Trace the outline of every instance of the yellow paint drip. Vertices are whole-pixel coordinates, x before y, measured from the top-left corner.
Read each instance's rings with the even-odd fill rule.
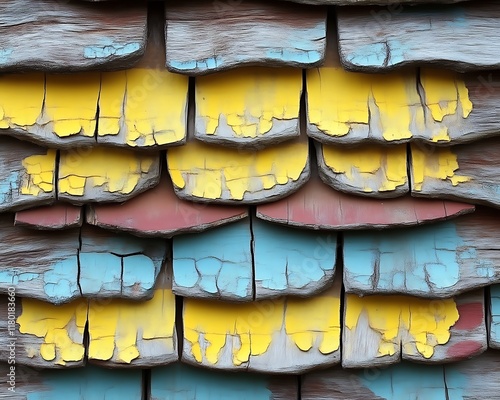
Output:
[[[308,161],[308,142],[296,142],[286,143],[259,151],[246,151],[211,145],[196,141],[192,141],[184,146],[169,149],[167,155],[169,172],[175,186],[184,190],[193,196],[208,199],[218,199],[222,197],[223,193],[228,192],[231,199],[236,200],[242,200],[246,192],[256,192],[265,189],[270,189],[278,185],[284,185],[291,181],[298,180]]]
[[[386,147],[382,147],[366,146],[354,148],[347,148],[339,146],[323,145],[322,150],[325,163],[334,173],[343,175],[350,185],[354,187],[358,187],[365,192],[379,191],[381,192],[394,190],[398,187],[407,184],[406,155],[406,146],[402,145]]]
[[[56,150],[48,150],[45,155],[33,155],[25,158],[22,162],[24,169],[23,179],[21,189],[21,193],[24,195],[38,196],[42,192],[48,193],[52,192],[53,188],[56,159]]]
[[[412,144],[412,163],[413,185],[413,189],[417,191],[421,191],[422,187],[426,180],[433,179],[437,179],[451,182],[454,187],[461,183],[469,182],[472,178],[462,175],[455,174],[459,169],[457,156],[453,152],[451,148],[433,148],[429,150],[420,149],[420,148]]]
[[[6,74],[0,76],[0,129],[5,129],[11,127],[21,127],[26,128],[35,124],[41,112],[43,104],[45,88],[45,82],[43,73],[37,73],[33,74],[18,74],[14,75]]]
[[[188,77],[182,75],[171,73],[163,69],[152,69],[139,68],[123,71],[106,73],[102,73],[102,82],[101,95],[99,101],[100,112],[98,136],[117,135],[122,129],[125,133],[125,143],[130,146],[141,146],[164,145],[178,142],[184,139],[186,134],[186,115],[188,84]]]
[[[154,345],[174,351],[173,340],[175,317],[175,298],[170,289],[156,290],[152,299],[148,301],[134,302],[123,300],[116,300],[104,305],[97,301],[91,301],[89,307],[89,358],[102,361],[110,360],[115,353],[118,362],[129,363],[140,356],[137,340],[155,341]]]
[[[81,361],[84,357],[83,334],[87,318],[87,304],[82,300],[63,305],[58,306],[32,299],[26,298],[22,298],[22,313],[17,319],[20,333],[32,335],[44,339],[39,350],[29,349],[27,356],[34,357],[38,352],[42,358],[47,361],[54,361],[55,364],[64,365],[68,362]]]
[[[100,73],[80,73],[82,74],[50,75],[46,75],[46,92],[44,113],[43,118],[44,122],[53,122],[53,133],[60,137],[66,137],[74,135],[80,135],[88,137],[93,137],[95,133],[97,108],[100,86]]]
[[[196,81],[196,102],[198,118],[201,118],[204,124],[206,135],[217,135],[219,126],[223,120],[231,129],[235,137],[255,138],[266,134],[273,128],[273,119],[280,120],[298,119],[299,113],[300,97],[302,89],[302,71],[298,69],[286,68],[279,69],[267,68],[239,68],[230,71],[198,77]]]
[[[84,196],[86,188],[99,187],[103,190],[113,193],[118,192],[124,194],[131,193],[138,184],[142,174],[149,171],[157,155],[150,155],[119,149],[95,147],[79,154],[69,151],[61,151],[59,167],[59,192],[75,196]]]
[[[417,352],[427,359],[433,356],[435,346],[446,344],[450,338],[450,328],[458,321],[459,315],[454,299],[447,299],[438,301],[422,299],[406,296],[374,296],[360,297],[349,294],[346,298],[345,327],[351,331],[356,329],[360,315],[367,316],[370,328],[381,335],[378,356],[393,355],[399,349],[401,340],[407,354],[413,353],[412,344],[414,344]]]

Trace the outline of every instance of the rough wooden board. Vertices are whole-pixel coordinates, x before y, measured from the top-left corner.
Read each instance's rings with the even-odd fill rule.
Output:
[[[484,306],[484,294],[481,290],[460,295],[455,299],[429,300],[406,296],[385,296],[381,295],[361,297],[351,294],[346,294],[344,305],[344,322],[342,344],[342,366],[346,368],[364,368],[381,366],[399,362],[401,358],[426,363],[441,363],[469,358],[484,351],[487,346]]]
[[[401,7],[400,3],[438,3],[436,4],[445,3],[456,3],[468,0],[401,0],[396,3],[392,0],[286,0],[291,2],[314,5],[372,5],[376,4],[381,5],[387,5],[387,12],[396,12]],[[214,8],[223,12],[227,9],[232,7],[232,3],[217,2],[214,3]],[[83,0],[81,1],[96,2],[109,1],[111,0]]]
[[[239,304],[185,298],[183,306],[184,341],[182,360],[186,363],[215,369],[256,371],[268,373],[300,373],[315,368],[336,364],[340,357],[340,298],[341,282],[339,278],[333,287],[318,295],[304,299],[284,298]]]
[[[292,376],[276,376],[260,374],[242,373],[228,375],[227,373],[202,369],[180,364],[175,364],[171,366],[154,368],[151,373],[151,391],[150,400],[160,400],[164,399],[175,400],[232,400],[236,399],[245,400],[298,400],[298,377]]]
[[[406,65],[438,64],[442,67],[448,67],[461,70],[494,69],[500,66],[497,55],[500,50],[500,41],[495,38],[500,24],[500,6],[497,1],[486,0],[481,2],[466,2],[462,4],[444,7],[423,6],[402,8],[399,12],[385,15],[381,18],[374,18],[381,9],[373,8],[340,8],[337,14],[340,54],[343,65],[348,69],[374,71]]]
[[[3,40],[0,49],[0,70],[12,72],[35,70],[64,72],[91,69],[102,69],[125,68],[132,65],[143,54],[146,40],[147,9],[144,4],[130,4],[118,10],[114,4],[106,4],[90,6],[84,3],[60,1],[38,0],[34,2],[30,0],[5,0],[0,5],[0,34]]]
[[[238,68],[230,71],[213,74],[196,78],[195,89],[196,110],[195,137],[204,142],[230,146],[242,146],[255,149],[282,142],[299,136],[299,109],[302,90],[302,70],[289,68],[256,68]]]
[[[500,359],[499,351],[490,350],[484,354],[466,361],[442,365],[422,365],[406,362],[386,368],[374,368],[348,371],[337,368],[307,374],[302,378],[301,387],[301,400],[372,400],[377,399],[388,400],[415,399],[438,400],[481,399],[498,399],[498,374]]]
[[[55,303],[66,302],[80,296],[78,284],[78,267],[79,229],[73,229],[51,232],[49,236],[44,232],[13,226],[14,218],[13,214],[0,214],[0,292],[6,294],[8,288],[14,286],[18,296],[25,296]]]
[[[489,313],[488,323],[489,341],[489,348],[500,349],[500,285],[495,285],[489,287],[490,292]]]
[[[59,202],[49,206],[45,206],[16,212],[15,214],[14,225],[28,227],[33,229],[46,230],[55,230],[79,227],[82,225],[82,210],[80,207],[71,205],[66,203]]]
[[[498,194],[500,183],[498,176],[500,165],[497,151],[500,145],[499,137],[447,148],[421,147],[411,144],[410,166],[412,187],[412,195],[460,200],[478,204],[484,204],[495,207],[500,207],[500,198]]]
[[[123,203],[117,204],[108,204],[96,203],[87,205],[86,222],[103,228],[129,232],[140,236],[171,237],[178,234],[197,232],[242,219],[248,216],[248,209],[244,207],[231,207],[194,203],[180,199],[175,195],[171,181],[167,171],[163,171],[158,185]]]
[[[310,297],[324,290],[332,285],[336,268],[337,242],[337,234],[332,232],[318,232],[313,234],[308,230],[302,230],[279,226],[275,224],[255,219],[252,222],[252,241],[254,262],[255,298],[259,300],[279,297],[284,295],[291,296]]]
[[[126,200],[158,184],[160,177],[160,160],[159,153],[147,154],[124,149],[115,149],[101,146],[101,147],[86,148],[82,147],[66,151],[61,151],[58,174],[58,198],[78,205],[88,202],[117,202]]]
[[[126,371],[101,368],[90,366],[82,368],[70,369],[53,371],[49,370],[36,370],[25,366],[15,365],[15,372],[16,377],[15,386],[15,392],[8,391],[9,384],[4,378],[0,383],[0,399],[11,400],[77,400],[81,399],[104,400],[127,400],[140,399],[143,391],[143,373],[140,369]],[[0,374],[5,377],[10,371],[11,365],[3,363],[0,366]]]
[[[87,303],[83,300],[78,300],[74,302],[58,306],[37,300],[20,297],[15,289],[16,296],[15,305],[16,324],[13,329],[8,323],[8,307],[12,307],[8,296],[0,296],[0,311],[2,316],[7,316],[0,319],[0,361],[7,362],[10,352],[8,345],[10,341],[15,340],[15,347],[16,365],[25,365],[38,368],[56,368],[80,366],[84,364],[84,330],[87,318]]]
[[[452,218],[473,212],[476,208],[469,204],[431,199],[418,199],[406,196],[395,199],[386,199],[382,200],[350,195],[334,190],[322,182],[317,174],[313,171],[308,182],[296,192],[281,200],[257,206],[256,216],[261,219],[282,224],[312,229],[340,229],[345,230],[418,225]]]
[[[86,225],[82,228],[80,239],[81,246],[78,254],[79,262],[79,287],[83,296],[88,297],[111,298],[140,299],[151,298],[156,280],[167,254],[167,240],[156,238],[138,238],[124,233],[114,233],[91,226]]]
[[[0,212],[13,211],[53,202],[55,198],[54,172],[56,168],[56,152],[53,150],[48,150],[32,144],[19,141],[15,139],[4,137],[0,137],[0,171],[2,171],[2,175],[0,179]]]
[[[201,202],[237,204],[250,204],[274,200],[287,196],[303,185],[309,179],[309,150],[307,136],[303,132],[300,137],[286,142],[257,151],[253,150],[235,149],[203,143],[189,136],[186,145],[169,149],[167,153],[167,160],[168,168],[176,194],[181,198]]]
[[[228,301],[250,301],[254,298],[253,281],[253,256],[251,247],[252,237],[251,227],[249,219],[240,221],[200,233],[177,236],[173,238],[173,292],[177,295],[188,297],[207,299],[218,299]]]
[[[401,196],[409,192],[409,185],[407,173],[407,154],[405,145],[399,145],[388,147],[365,145],[353,148],[330,145],[326,145],[316,142],[318,169],[319,175],[324,182],[335,189],[346,193],[364,196],[382,198],[392,198]]]
[[[187,129],[188,77],[168,72],[164,67],[165,53],[165,42],[163,34],[164,17],[162,5],[156,5],[150,4],[150,10],[148,42],[145,55],[135,67],[124,71],[103,73],[102,78],[99,102],[99,122],[97,136],[97,142],[130,147],[155,148],[184,143]]]
[[[166,65],[169,70],[194,75],[202,74],[244,65],[311,67],[319,64],[323,61],[326,41],[326,7],[311,7],[287,4],[286,6],[263,1],[233,2],[221,11],[213,4],[195,0],[178,4],[166,4]]]
[[[175,325],[175,314],[176,310],[175,299],[171,289],[171,279],[164,269],[155,288],[154,296],[151,300],[135,302],[119,299],[109,301],[93,300],[89,301],[88,325],[89,337],[88,356],[89,362],[96,363],[110,367],[149,367],[168,364],[178,360],[177,339]]]
[[[445,298],[472,289],[499,282],[500,278],[500,270],[497,266],[499,262],[500,248],[497,244],[498,230],[500,218],[494,211],[482,208],[472,214],[464,216],[451,221],[421,227],[392,230],[376,233],[369,231],[344,233],[344,282],[346,291],[361,294],[401,293],[432,298]]]

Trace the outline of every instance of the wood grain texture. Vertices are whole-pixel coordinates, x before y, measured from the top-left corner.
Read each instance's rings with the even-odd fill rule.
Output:
[[[75,400],[82,399],[105,400],[129,400],[140,399],[143,391],[142,371],[138,369],[125,371],[87,366],[83,368],[60,370],[38,370],[15,364],[15,373],[16,377],[15,386],[10,386],[9,382],[4,379],[0,382],[0,399],[5,400],[13,399],[32,400]],[[0,369],[1,376],[6,376],[13,366],[2,362]],[[10,391],[10,387],[14,387],[14,391]]]
[[[413,196],[422,196],[451,199],[465,201],[476,204],[483,204],[495,207],[500,207],[498,172],[499,164],[497,151],[500,143],[500,139],[494,138],[448,148],[418,147],[412,144],[411,149],[410,169],[412,186],[411,190]]]
[[[188,141],[186,145],[169,149],[167,153],[167,159],[168,169],[177,195],[183,199],[201,202],[233,204],[251,204],[279,199],[288,195],[303,185],[309,179],[309,153],[307,136],[303,132],[300,137],[278,145],[268,147],[262,150],[240,149],[235,149],[203,143],[188,136]]]
[[[481,208],[474,213],[457,218],[455,220],[426,226],[405,229],[389,230],[376,233],[372,231],[344,233],[344,282],[346,291],[359,294],[388,293],[408,294],[431,298],[444,298],[476,288],[499,282],[500,272],[497,266],[500,254],[497,242],[498,227],[500,223],[499,217],[493,210]]]
[[[338,10],[339,49],[342,62],[347,69],[374,71],[407,65],[431,65],[438,64],[442,67],[448,67],[459,70],[496,69],[500,65],[497,55],[500,50],[499,43],[494,36],[500,26],[500,5],[495,1],[488,0],[480,2],[466,2],[462,4],[445,7],[434,7],[426,6],[401,8],[398,12],[383,14],[377,8],[343,8]]]
[[[338,279],[335,285],[321,294],[304,299],[282,298],[242,304],[207,301],[185,298],[183,307],[184,341],[182,360],[187,363],[214,369],[258,371],[268,373],[300,373],[315,368],[336,364],[340,357],[340,295],[341,283]]]
[[[58,198],[78,205],[88,202],[117,202],[126,200],[157,185],[160,178],[160,158],[158,153],[146,154],[124,149],[115,149],[102,147],[80,148],[65,151],[61,151],[58,174]]]
[[[229,71],[197,77],[195,87],[196,112],[195,137],[204,142],[230,146],[245,146],[245,148],[262,148],[268,145],[279,143],[299,136],[299,108],[302,89],[302,73],[301,69],[283,68],[264,68],[239,68]]]
[[[123,203],[115,204],[92,203],[88,205],[86,215],[87,223],[107,229],[129,232],[139,236],[170,237],[178,234],[198,232],[242,219],[248,216],[248,209],[244,207],[228,207],[209,204],[198,204],[180,199],[175,195],[172,183],[167,171],[163,171],[158,185]]]
[[[144,4],[130,4],[126,7],[118,9],[113,4],[105,4],[92,6],[77,2],[56,2],[48,0],[33,1],[27,0],[6,0],[0,4],[0,34],[3,39],[0,49],[0,70],[12,72],[35,70],[64,72],[91,69],[104,69],[125,68],[133,64],[143,54],[146,40],[147,10]]]
[[[454,299],[426,300],[408,296],[371,296],[361,297],[351,294],[346,295],[344,305],[344,315],[342,365],[346,368],[367,368],[397,363],[402,359],[430,363],[440,363],[466,359],[485,351],[487,344],[484,305],[484,294],[482,290],[464,294]]]
[[[365,145],[360,147],[348,148],[338,146],[321,144],[316,141],[317,158],[319,175],[324,182],[339,191],[356,195],[381,198],[392,198],[401,196],[409,192],[409,185],[407,173],[407,158],[405,145],[400,145],[388,147]]]
[[[394,199],[374,199],[346,194],[333,189],[322,182],[316,172],[312,170],[310,180],[299,190],[283,199],[270,203],[258,205],[256,209],[257,218],[281,224],[311,229],[340,229],[344,230],[359,229],[381,228],[418,225],[452,218],[473,212],[475,207],[469,204],[431,199],[418,199],[407,196]]]
[[[15,214],[14,225],[28,227],[33,229],[46,230],[55,230],[73,228],[81,226],[83,221],[81,207],[76,206],[69,204],[60,202],[49,206],[44,206],[16,212]]]
[[[0,169],[2,172],[0,179],[0,212],[19,210],[53,202],[56,196],[54,174],[56,167],[56,152],[53,150],[48,150],[38,146],[5,137],[0,137]]]
[[[497,379],[500,357],[497,351],[491,350],[481,355],[465,361],[442,365],[422,365],[406,362],[385,368],[374,368],[348,371],[336,368],[311,373],[304,376],[301,383],[301,400],[342,400],[346,399],[359,400],[383,400],[424,399],[433,400],[498,399],[498,383]]]
[[[300,230],[254,219],[252,223],[252,240],[254,263],[255,298],[259,300],[287,296],[309,297],[321,292],[332,285],[336,268],[337,242],[337,234],[333,232],[320,232],[312,233],[308,230]]]
[[[229,374],[218,371],[212,371],[180,364],[175,364],[167,367],[153,368],[151,375],[151,400],[161,400],[165,399],[174,400],[232,400],[236,398],[243,400],[298,400],[298,377],[290,376],[277,376],[247,373]]]
[[[228,301],[250,301],[254,298],[253,281],[253,257],[251,245],[252,235],[249,218],[240,221],[200,233],[177,236],[173,238],[173,290],[175,294],[187,297],[213,299],[220,299]]]
[[[489,343],[489,347],[495,349],[500,349],[500,284],[490,286],[490,290],[489,315],[488,321]]]
[[[326,39],[326,7],[311,7],[289,4],[285,6],[262,1],[236,2],[219,9],[212,3],[194,0],[180,4],[166,4],[166,65],[169,70],[192,75],[202,74],[244,65],[311,67],[319,64],[323,61]]]

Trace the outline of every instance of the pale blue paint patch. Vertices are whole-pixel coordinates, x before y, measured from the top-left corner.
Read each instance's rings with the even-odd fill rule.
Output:
[[[452,7],[443,8],[438,8],[426,6],[408,7],[401,8],[401,14],[411,15],[411,17],[421,20],[427,19],[429,22],[429,27],[433,24],[442,22],[446,24],[447,27],[452,28],[458,28],[461,30],[469,26],[469,22],[467,17],[465,8],[455,5]],[[428,29],[423,23],[421,27]]]
[[[39,386],[37,392],[27,394],[27,400],[136,400],[141,398],[142,394],[142,371],[138,369],[108,369],[95,367],[90,365],[83,368],[59,370],[43,370],[38,373],[38,378],[42,381],[42,385]],[[23,388],[21,384],[17,391],[22,392]]]
[[[292,49],[285,49],[280,48],[276,49],[271,49],[267,50],[266,55],[268,59],[293,63],[308,64],[312,64],[318,62],[322,59],[321,53],[315,50],[311,50],[307,51]]]
[[[267,387],[267,376],[248,373],[243,373],[229,374],[219,371],[212,371],[180,364],[175,364],[165,367],[153,368],[151,376],[151,400],[232,400],[272,400],[273,394]]]
[[[87,296],[97,294],[101,292],[111,292],[117,294],[121,294],[121,283],[122,263],[121,258],[109,253],[88,252],[79,254],[80,264],[80,285],[83,296]]]
[[[388,42],[388,46],[390,50],[389,58],[388,59],[387,63],[389,66],[392,65],[396,65],[405,61],[406,57],[405,56],[405,52],[407,52],[408,48],[401,42],[397,40],[389,40]]]
[[[92,59],[101,58],[107,58],[111,56],[122,56],[131,54],[137,51],[141,48],[141,44],[136,42],[130,43],[119,43],[112,40],[108,38],[103,38],[100,43],[92,46],[88,46],[84,48],[84,58]]]
[[[490,286],[490,309],[491,313],[490,330],[490,343],[500,346],[500,284]]]
[[[43,274],[44,288],[45,293],[51,301],[55,303],[67,301],[80,294],[77,281],[78,277],[78,263],[77,256],[73,255],[59,260],[53,264],[52,268]]]
[[[469,387],[469,378],[467,375],[460,372],[455,364],[449,364],[445,366],[445,376],[447,388],[448,396],[447,398],[451,400],[462,400],[466,397],[465,389]]]
[[[38,273],[21,273],[16,270],[9,269],[9,270],[0,271],[0,284],[3,287],[7,287],[13,285],[18,285],[21,283],[39,278],[40,274]]]
[[[136,297],[149,293],[153,288],[159,271],[158,271],[150,258],[142,254],[127,256],[123,258],[122,285],[122,295]]]
[[[17,196],[19,192],[20,175],[18,171],[11,172],[0,180],[0,205],[7,205],[12,203],[14,199],[14,196]]]
[[[205,59],[197,60],[186,60],[184,61],[168,60],[168,65],[172,68],[179,71],[193,71],[197,70],[200,71],[213,70],[222,67],[225,63],[223,57],[216,55],[218,56],[210,57]]]
[[[444,383],[442,366],[410,364],[411,363],[403,362],[397,365],[384,369],[377,369],[375,374],[364,374],[365,369],[357,373],[362,383],[377,396],[383,399],[390,400],[417,400],[421,399],[430,400],[447,400],[446,389]],[[456,400],[460,398],[452,398]]]
[[[384,67],[387,54],[387,48],[386,43],[374,43],[370,44],[364,45],[351,50],[346,56],[347,61],[354,65],[363,66],[371,66]]]
[[[173,272],[174,286],[181,288],[197,288],[207,293],[236,296],[242,298],[252,297],[252,259],[250,247],[251,235],[248,221],[244,220],[200,233],[178,236],[173,239]]]
[[[197,61],[195,60],[182,61],[170,60],[168,63],[171,68],[180,71],[189,71],[196,70],[197,66]]]
[[[255,270],[255,279],[263,288],[278,291],[285,291],[289,289],[299,289],[311,284],[320,282],[327,274],[333,275],[335,266],[337,238],[335,234],[328,232],[320,233],[281,226],[256,219],[253,221]]]
[[[0,48],[0,65],[9,63],[10,62],[13,51],[13,49],[5,48]]]

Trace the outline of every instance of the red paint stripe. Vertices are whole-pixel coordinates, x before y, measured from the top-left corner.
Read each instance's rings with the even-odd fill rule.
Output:
[[[477,302],[475,303],[470,303],[458,305],[457,307],[459,314],[459,319],[454,326],[454,330],[471,330],[475,328],[484,323],[484,308],[482,303]]]
[[[464,342],[457,343],[451,346],[447,350],[447,356],[451,358],[457,359],[470,357],[481,353],[483,349],[483,345],[479,342],[471,340],[463,341]]]

